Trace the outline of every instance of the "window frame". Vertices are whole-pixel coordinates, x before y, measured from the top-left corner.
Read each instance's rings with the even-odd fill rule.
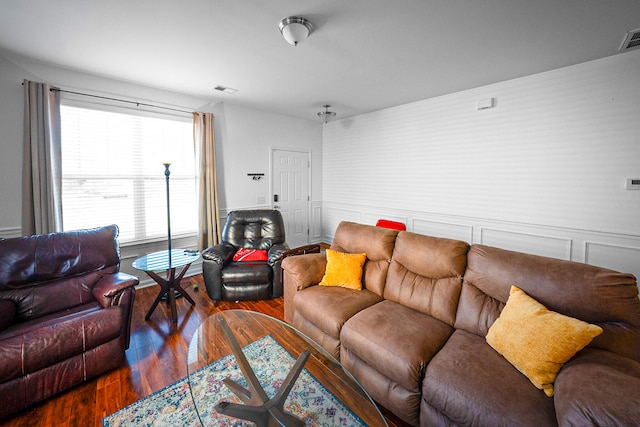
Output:
[[[189,113],[181,113],[177,111],[158,111],[149,105],[128,106],[115,99],[92,98],[88,99],[86,95],[65,93],[61,98],[61,107],[71,107],[108,112],[134,116],[138,116],[189,123],[192,127],[194,117]],[[153,244],[167,241],[167,235],[127,239],[119,242],[121,247],[129,247]],[[172,240],[197,239],[198,225],[196,216],[194,223],[193,231],[184,232],[177,232],[172,228],[171,234]],[[197,157],[194,151],[194,193],[196,205],[198,202],[198,182]],[[141,218],[137,214],[134,218],[134,233],[138,236],[138,229]],[[161,164],[157,176],[152,178],[165,180],[164,171]],[[140,175],[137,179],[133,179],[133,186],[139,186],[141,182],[135,182],[146,179],[145,175]],[[166,205],[163,200],[163,215],[166,211]],[[170,178],[176,179],[173,170]],[[62,165],[62,175],[64,180],[64,165]],[[64,222],[64,204],[63,206],[63,224]],[[171,205],[172,212],[175,205]]]

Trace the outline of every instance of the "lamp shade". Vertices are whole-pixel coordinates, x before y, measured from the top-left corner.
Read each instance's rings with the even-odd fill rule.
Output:
[[[307,19],[299,17],[287,17],[282,20],[279,25],[280,30],[283,36],[288,43],[295,46],[308,37],[312,30],[312,24]]]

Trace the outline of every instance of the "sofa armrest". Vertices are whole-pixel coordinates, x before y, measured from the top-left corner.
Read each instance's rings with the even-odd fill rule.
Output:
[[[94,285],[92,292],[94,297],[101,305],[104,308],[115,305],[119,305],[121,293],[126,289],[135,287],[139,282],[137,277],[121,272],[117,272],[117,273],[105,275]]]
[[[282,259],[284,254],[289,251],[289,247],[287,243],[283,243],[277,244],[272,245],[268,252],[268,262],[272,267],[277,265]]]
[[[212,261],[221,266],[230,263],[237,249],[236,247],[228,243],[222,243],[217,245],[212,246],[202,251],[202,256],[203,260],[208,261]]]
[[[579,353],[560,370],[554,385],[554,403],[559,426],[609,426],[636,425],[640,417],[640,407],[638,403],[638,390],[640,390],[640,362],[611,352],[598,349],[587,348]]]
[[[272,293],[272,297],[281,297],[283,294],[283,286],[281,266],[281,262],[290,248],[286,242],[285,243],[275,244],[268,250],[268,264],[273,268]]]
[[[292,323],[294,314],[293,299],[296,293],[308,287],[316,285],[321,281],[325,271],[326,265],[326,255],[323,253],[310,253],[306,254],[293,256],[287,256],[281,262],[283,278],[284,310],[284,315],[285,321]]]
[[[293,281],[296,290],[301,290],[313,285],[317,285],[322,279],[324,275],[326,267],[326,255],[323,253],[313,253],[287,257],[282,261],[282,268],[287,273],[287,277]]]

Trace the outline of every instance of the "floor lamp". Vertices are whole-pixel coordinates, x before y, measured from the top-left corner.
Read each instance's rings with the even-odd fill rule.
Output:
[[[171,164],[170,162],[164,162],[163,164],[165,168],[166,188],[166,194],[167,216],[167,226],[168,248],[168,261],[170,268],[172,265],[172,250],[171,233],[170,210],[170,172],[169,168]],[[175,297],[181,297],[182,293],[178,291],[175,291]],[[198,285],[193,283],[193,287],[196,291],[198,289]],[[172,269],[170,275],[174,275],[173,270]],[[173,276],[169,279],[173,280]]]
[[[166,194],[167,216],[167,225],[168,247],[168,253],[169,265],[171,265],[171,235],[170,212],[170,172],[169,168],[172,163],[166,162],[163,164],[165,168],[165,172],[164,172],[166,179]]]
[[[170,172],[169,168],[171,164],[170,162],[164,162],[163,164],[165,168],[164,174],[166,179],[166,194],[167,216],[167,226],[168,248],[168,264],[170,268],[169,277],[168,279],[173,283],[175,271],[172,267],[172,252],[171,233],[170,210]],[[176,298],[182,296],[180,292],[174,289],[174,294]]]

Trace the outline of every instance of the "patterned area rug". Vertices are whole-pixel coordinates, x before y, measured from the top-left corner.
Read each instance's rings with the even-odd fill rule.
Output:
[[[183,379],[138,401],[102,419],[103,427],[135,426],[140,427],[157,427],[200,426],[200,420],[194,406],[187,379]],[[305,369],[304,369],[296,381],[284,407],[285,411],[295,415],[304,420],[307,426],[364,426],[363,422],[340,402]],[[218,414],[213,407],[220,401],[240,402],[221,381],[229,377],[245,387],[246,383],[233,355],[229,355],[211,364],[197,372],[191,378],[194,398],[198,399],[200,412],[204,426],[252,426],[252,423]],[[242,349],[268,396],[273,397],[296,360],[271,336],[265,336]]]

